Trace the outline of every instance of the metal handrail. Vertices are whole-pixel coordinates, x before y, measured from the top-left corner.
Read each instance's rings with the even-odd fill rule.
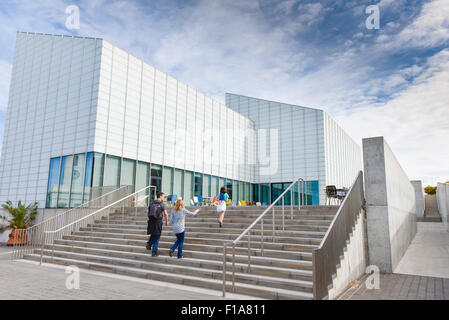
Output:
[[[15,231],[19,236],[20,241],[14,243],[12,257],[12,259],[21,259],[25,253],[33,251],[35,246],[41,243],[45,231],[56,229],[71,222],[76,219],[78,219],[96,207],[107,205],[109,202],[122,197],[130,192],[132,186],[124,185],[98,197],[88,201],[77,207],[72,208],[54,216],[44,220],[26,229],[20,229]]]
[[[340,262],[340,258],[349,239],[356,221],[360,214],[364,209],[365,200],[363,186],[363,173],[360,171],[334,217],[319,246],[312,251],[313,283],[313,291],[314,299],[324,299],[328,294],[328,289],[333,280],[333,276],[336,272],[337,266]]]
[[[298,197],[298,213],[301,209],[301,201],[304,205],[305,193],[305,181],[301,178],[296,178],[290,185],[268,208],[264,210],[262,214],[257,217],[254,222],[241,233],[236,239],[229,243],[225,242],[223,249],[223,297],[226,297],[226,279],[227,249],[228,245],[232,245],[232,291],[235,292],[235,247],[242,239],[246,234],[248,239],[248,263],[247,272],[249,273],[251,269],[251,230],[261,221],[261,254],[264,255],[264,230],[263,219],[268,212],[272,211],[272,241],[275,242],[275,212],[274,207],[282,198],[282,230],[285,231],[285,217],[284,197],[298,182],[299,186],[298,192],[303,198]],[[293,211],[294,203],[293,192],[290,192],[290,203],[291,219],[293,219]],[[301,190],[301,185],[302,187],[302,193]]]
[[[149,189],[154,188],[154,193],[156,193],[156,186],[150,185],[142,189],[126,196],[110,204],[87,215],[60,228],[56,230],[48,231],[44,231],[44,238],[41,244],[41,255],[40,262],[42,263],[44,248],[45,243],[52,244],[52,261],[54,256],[54,248],[55,240],[61,238],[65,235],[69,235],[83,227],[87,226],[90,222],[92,223],[99,218],[104,217],[105,215],[109,216],[111,212],[111,209],[121,208],[122,218],[124,220],[124,214],[125,204],[128,200],[131,204],[134,198],[140,193],[144,192]],[[53,235],[49,240],[47,235]],[[73,238],[72,240],[72,248],[73,246]],[[136,213],[137,211],[137,204],[136,206]]]

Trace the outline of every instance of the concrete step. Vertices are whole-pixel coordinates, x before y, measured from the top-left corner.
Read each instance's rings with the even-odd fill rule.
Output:
[[[279,232],[275,232],[274,242],[272,235],[272,231],[265,231],[263,236],[264,242],[273,242],[285,244],[312,245],[319,245],[322,238],[298,237],[292,237],[282,236]],[[148,239],[148,236],[145,231],[133,230],[129,232],[121,232],[114,229],[114,231],[106,231],[105,229],[81,228],[83,230],[73,233],[73,235],[82,235],[86,233],[113,234],[115,238],[132,239]],[[226,241],[232,241],[237,238],[237,234],[224,233],[202,232],[189,232],[185,234],[187,239],[198,238]],[[251,233],[251,241],[263,241],[260,231],[258,234]],[[162,230],[162,237],[166,236],[170,237],[173,236],[173,232],[168,228]],[[246,242],[248,238],[246,234],[241,240]]]
[[[55,241],[55,244],[77,247],[83,247],[131,252],[136,252],[143,253],[147,252],[145,246],[145,242],[130,243],[117,241],[116,243],[110,239],[103,238],[103,239],[92,238],[88,241],[65,239]],[[251,264],[285,268],[291,268],[297,270],[311,270],[312,265],[311,261],[288,259],[285,257],[281,258],[257,256],[251,256]],[[222,261],[223,257],[223,252],[207,252],[183,250],[183,256],[187,258],[209,260]],[[236,255],[236,262],[241,263],[248,263],[248,256],[247,255]],[[160,254],[168,256],[168,248],[160,248]],[[229,254],[232,252],[229,249]]]
[[[49,256],[43,256],[43,262],[55,263],[65,265],[75,265],[79,267],[100,271],[134,276],[137,277],[169,282],[188,285],[218,290],[222,289],[222,280],[208,279],[186,275],[168,274],[170,273],[127,267],[123,267],[109,264],[92,262],[55,257],[53,259]],[[257,284],[257,278],[255,284],[236,283],[236,292],[266,299],[312,299],[312,293],[293,290],[288,290],[275,288],[265,287]],[[41,255],[31,254],[25,256],[26,259],[39,260]],[[226,286],[229,291],[231,290],[231,282],[227,281]]]
[[[306,252],[283,250],[277,250],[264,248],[264,257],[273,257],[299,260],[312,261],[312,256],[311,252]],[[223,245],[215,245],[186,242],[183,251],[191,251],[212,252],[223,253]],[[120,243],[124,243],[123,239],[116,239],[112,240],[109,238],[72,235],[63,237],[64,240],[72,240],[92,242],[101,242],[106,238],[109,242]],[[168,250],[173,245],[174,241],[159,241],[159,248]],[[125,244],[139,245],[145,246],[145,241],[133,240],[126,240]],[[262,256],[262,252],[261,248],[255,248],[251,247],[251,256]],[[237,254],[247,254],[248,248],[239,246],[235,249]]]
[[[200,268],[205,268],[222,271],[223,265],[223,261],[219,260],[209,260],[194,258],[189,258],[185,257],[181,260],[164,255],[161,255],[157,257],[151,257],[150,252],[146,251],[138,252],[131,252],[123,250],[119,250],[99,249],[97,248],[62,245],[55,244],[54,247],[51,245],[46,245],[45,249],[50,251],[49,255],[56,251],[71,252],[98,255],[109,257],[132,259],[140,261],[150,262],[152,264],[161,264],[176,265]],[[255,274],[290,279],[303,280],[312,281],[312,272],[309,270],[293,269],[252,264],[251,269],[251,274]],[[248,263],[235,263],[235,272],[247,273]],[[227,269],[231,268],[231,253],[228,252],[227,257],[228,264]],[[40,254],[39,248],[36,252]]]
[[[203,278],[222,280],[223,272],[219,270],[209,269],[204,267],[198,268],[180,265],[172,264],[151,263],[146,261],[132,259],[100,256],[102,255],[60,251],[44,250],[44,255],[68,259],[84,261],[125,267],[129,267],[161,272],[172,274],[188,275]],[[235,281],[243,283],[265,286],[272,288],[277,288],[291,290],[298,290],[308,292],[312,292],[312,281],[289,279],[285,279],[278,277],[256,275],[245,273],[235,272]],[[227,275],[227,280],[232,280],[230,271]],[[36,250],[36,254],[40,254],[40,250]]]
[[[293,251],[302,251],[311,252],[313,249],[319,247],[316,245],[272,242],[271,238],[264,237],[263,247],[267,249]],[[73,235],[77,235],[91,237],[103,237],[112,238],[129,239],[147,241],[150,236],[144,235],[130,235],[118,233],[110,233],[96,232],[82,231],[73,233]],[[204,238],[196,237],[191,237],[187,233],[185,240],[185,242],[204,244],[204,243],[223,246],[225,240],[221,239]],[[169,235],[161,235],[161,241],[175,242],[176,238],[174,234]],[[256,242],[253,238],[251,241],[251,247],[256,248],[262,248],[261,236]],[[239,242],[239,246],[243,247],[247,247],[247,240],[243,240]]]
[[[216,228],[196,227],[186,226],[185,230],[186,233],[193,232],[199,233],[228,234],[232,234],[237,236],[241,234],[244,230],[240,228]],[[146,233],[146,229],[136,229],[134,228],[128,229],[117,227],[114,228],[110,227],[104,227],[101,225],[92,225],[94,226],[80,228],[80,231],[102,231],[107,232],[128,233],[132,233],[139,234]],[[317,238],[321,239],[325,234],[325,232],[311,231],[275,230],[275,235],[290,237],[298,237]],[[261,230],[256,229],[251,230],[251,235],[257,235],[261,234]],[[272,230],[268,230],[264,227],[264,234],[271,236]],[[162,232],[164,233],[171,232],[170,227],[164,227]]]
[[[325,232],[328,228],[329,223],[311,222],[310,223],[292,224],[284,224],[285,230],[302,231],[308,231]],[[88,224],[87,227],[98,226],[109,228],[115,228],[117,227],[129,229],[146,230],[147,228],[147,222],[143,221],[138,223],[119,223],[117,220],[115,224],[107,221],[101,221],[94,224]],[[185,224],[186,227],[209,228],[218,228],[218,222],[208,223],[192,221],[186,221]],[[235,223],[229,222],[227,221],[223,223],[223,228],[228,228],[245,230],[249,224]],[[282,223],[274,224],[275,230],[282,230],[283,228]],[[272,230],[273,224],[264,224],[264,230]],[[254,227],[254,229],[261,229],[261,225],[259,224]]]

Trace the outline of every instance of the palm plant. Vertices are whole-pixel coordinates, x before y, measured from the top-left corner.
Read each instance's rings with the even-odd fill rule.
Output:
[[[10,200],[2,204],[2,208],[6,210],[9,214],[10,218],[4,216],[0,216],[0,219],[8,223],[0,226],[0,233],[8,229],[25,229],[31,226],[32,222],[35,220],[37,213],[37,208],[38,204],[37,202],[30,204],[27,206],[20,201],[19,200],[18,204],[16,208]]]

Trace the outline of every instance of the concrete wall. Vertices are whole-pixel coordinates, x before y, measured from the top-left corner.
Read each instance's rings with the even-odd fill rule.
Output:
[[[378,266],[381,272],[392,273],[397,266],[417,231],[416,218],[415,190],[407,176],[383,137],[363,138],[363,151],[365,178],[365,188],[367,219],[367,229],[369,252],[369,263]]]
[[[424,215],[424,207],[425,209],[424,197],[422,181],[420,180],[413,180],[411,182],[415,190],[416,211],[416,216],[419,217],[423,217]]]
[[[437,186],[437,201],[440,215],[442,219],[442,221],[446,226],[446,227],[449,232],[449,184],[443,183],[438,183]]]
[[[361,275],[365,272],[367,264],[366,232],[365,231],[366,222],[363,214],[359,214],[359,216],[354,227],[343,256],[340,262],[340,266],[337,270],[336,276],[333,280],[332,288],[329,291],[328,299],[332,300],[340,294],[350,285],[352,281],[359,279]]]

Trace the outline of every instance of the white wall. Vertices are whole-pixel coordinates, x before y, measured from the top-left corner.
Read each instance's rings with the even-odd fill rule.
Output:
[[[38,201],[41,208],[45,206],[46,192],[50,157],[54,156],[81,153],[93,148],[94,137],[96,94],[98,86],[99,66],[101,51],[101,39],[64,36],[58,36],[18,32],[11,80],[0,167],[0,203],[10,200],[14,202],[21,200],[27,203]]]
[[[254,144],[246,148],[244,130],[254,133],[254,124],[249,119],[190,87],[106,41],[103,41],[96,131],[95,136],[95,151],[122,157],[174,167],[182,169],[216,175],[248,182],[252,180],[252,170],[250,165],[244,162],[245,158],[252,157]]]
[[[437,197],[438,209],[443,222],[446,226],[448,231],[449,231],[449,184],[445,183],[438,183],[437,186]]]
[[[325,153],[326,165],[326,185],[334,185],[338,188],[350,188],[358,172],[362,170],[362,154],[360,146],[340,127],[336,121],[331,118],[326,112],[323,113],[324,121]]]
[[[254,183],[264,183],[287,182],[292,181],[296,178],[301,177],[306,180],[319,180],[320,204],[325,202],[323,190],[325,183],[325,167],[323,121],[323,110],[309,108],[234,94],[226,93],[226,105],[254,121],[256,130],[263,129],[278,129],[278,145],[277,170],[271,174],[263,175],[256,165],[254,173]],[[256,160],[260,160],[259,143],[256,143]],[[267,144],[267,150],[274,141],[269,140]]]

